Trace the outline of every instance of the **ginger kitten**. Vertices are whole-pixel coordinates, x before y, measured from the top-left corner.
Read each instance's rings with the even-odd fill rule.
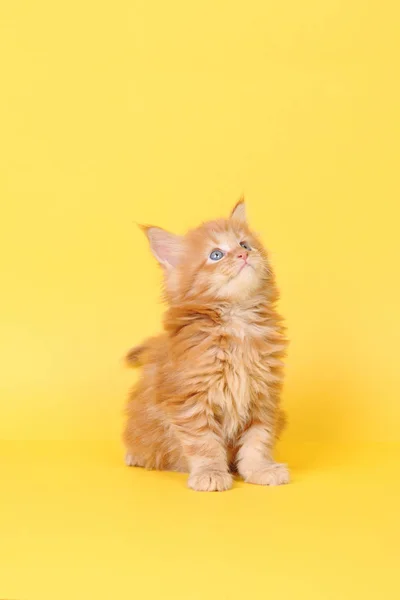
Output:
[[[141,378],[133,390],[128,405],[124,442],[127,449],[126,464],[148,468],[189,472],[188,486],[197,491],[222,491],[232,487],[232,472],[238,472],[246,482],[263,485],[278,485],[290,482],[287,466],[273,461],[273,446],[286,421],[279,404],[283,375],[282,359],[286,346],[281,319],[275,308],[278,292],[266,251],[247,224],[244,201],[240,200],[229,218],[210,221],[180,237],[156,227],[144,227],[153,254],[163,268],[167,309],[164,319],[164,334],[148,339],[130,351],[127,358],[130,365],[142,365]]]

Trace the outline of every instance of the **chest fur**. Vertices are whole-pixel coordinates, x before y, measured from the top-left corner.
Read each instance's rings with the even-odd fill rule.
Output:
[[[269,339],[273,332],[273,328],[255,323],[239,313],[229,315],[218,333],[218,346],[216,354],[220,375],[217,382],[216,389],[212,390],[210,399],[220,422],[226,439],[234,439],[246,426],[251,419],[253,410],[257,402],[262,402],[268,399],[270,386],[274,375],[270,365],[273,360],[274,348]]]

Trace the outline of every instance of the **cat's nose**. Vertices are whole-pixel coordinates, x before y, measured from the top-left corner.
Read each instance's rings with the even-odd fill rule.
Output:
[[[248,256],[248,252],[244,250],[242,250],[237,256],[237,258],[240,258],[246,261],[247,261]]]

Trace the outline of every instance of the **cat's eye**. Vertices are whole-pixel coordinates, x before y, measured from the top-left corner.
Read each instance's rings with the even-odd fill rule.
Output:
[[[246,242],[242,241],[241,243],[240,241],[240,246],[247,250],[247,251],[251,251],[252,249],[250,245]]]
[[[214,261],[218,261],[222,259],[224,255],[224,254],[221,250],[217,249],[214,249],[210,254],[210,259]]]

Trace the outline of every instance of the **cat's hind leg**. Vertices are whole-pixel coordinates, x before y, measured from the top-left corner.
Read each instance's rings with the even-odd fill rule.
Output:
[[[134,400],[131,407],[124,434],[124,442],[126,450],[125,459],[125,465],[151,469],[186,472],[188,471],[188,465],[178,441],[161,410],[155,406],[141,406]]]

